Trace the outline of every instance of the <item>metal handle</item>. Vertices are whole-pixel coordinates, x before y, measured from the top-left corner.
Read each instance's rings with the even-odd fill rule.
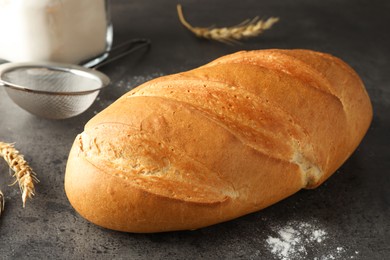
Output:
[[[132,39],[118,45],[114,47],[110,50],[105,52],[103,55],[107,54],[108,58],[104,61],[93,66],[91,68],[95,69],[99,68],[130,54],[139,50],[145,47],[150,47],[151,43],[150,39],[137,38],[136,39]],[[88,67],[88,65],[87,65],[90,61],[86,62],[81,66],[85,66]],[[117,54],[113,53],[117,52]]]

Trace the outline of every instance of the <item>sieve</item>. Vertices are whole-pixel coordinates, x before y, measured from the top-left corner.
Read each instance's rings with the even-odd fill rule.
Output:
[[[146,39],[133,39],[118,46],[107,52],[108,58],[99,64],[92,67],[86,67],[88,66],[48,62],[23,62],[7,63],[0,65],[0,84],[5,87],[6,92],[13,102],[23,109],[35,115],[50,119],[64,119],[76,116],[87,110],[93,103],[101,90],[110,83],[109,77],[96,69],[133,52],[150,45],[150,41]],[[114,51],[118,51],[121,50],[119,54],[110,57]]]

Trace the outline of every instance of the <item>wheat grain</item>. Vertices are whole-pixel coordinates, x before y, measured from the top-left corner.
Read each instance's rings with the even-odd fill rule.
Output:
[[[39,182],[35,174],[32,169],[24,159],[23,155],[20,154],[18,150],[15,149],[13,144],[5,143],[0,141],[0,156],[4,158],[4,159],[9,165],[10,169],[14,171],[13,177],[16,179],[11,185],[18,183],[22,194],[23,208],[25,205],[27,198],[31,198],[35,194],[35,190],[34,181],[35,183]]]
[[[207,39],[214,40],[230,44],[239,42],[240,40],[260,35],[264,31],[270,29],[275,23],[279,21],[279,18],[275,17],[271,17],[266,20],[261,20],[257,17],[251,20],[249,19],[237,25],[230,27],[225,27],[219,28],[209,27],[205,28],[201,27],[194,27],[185,20],[183,13],[182,8],[180,4],[178,4],[177,7],[178,16],[180,21],[184,26],[198,37]]]

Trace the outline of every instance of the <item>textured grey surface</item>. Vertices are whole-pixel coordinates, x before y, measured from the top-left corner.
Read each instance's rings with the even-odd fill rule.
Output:
[[[61,121],[51,121],[35,117],[25,112],[12,103],[0,87],[0,141],[15,142],[37,173],[41,181],[37,187],[37,196],[23,210],[19,190],[14,186],[7,186],[13,181],[4,162],[0,163],[0,186],[6,195],[6,210],[0,219],[0,259],[190,259],[280,259],[267,242],[268,237],[277,237],[277,231],[284,227],[307,223],[316,229],[325,231],[327,235],[323,243],[305,244],[308,259],[388,259],[390,255],[390,115],[390,36],[388,32],[390,5],[388,1],[342,1],[338,0],[324,1],[292,0],[263,1],[251,0],[231,1],[182,0],[187,20],[198,26],[219,25],[234,25],[245,19],[259,15],[263,17],[278,16],[282,19],[274,28],[260,37],[246,41],[242,45],[228,46],[222,44],[196,39],[179,24],[176,14],[176,1],[149,0],[139,1],[114,0],[113,17],[116,43],[135,37],[148,37],[154,42],[149,53],[133,55],[101,69],[112,78],[112,85],[104,90],[95,104],[86,112],[78,117]],[[106,230],[89,223],[76,214],[66,199],[63,186],[65,167],[69,150],[76,134],[81,132],[87,120],[133,87],[154,77],[194,68],[222,55],[242,49],[262,49],[266,48],[307,48],[331,53],[345,60],[359,73],[366,85],[374,106],[374,119],[367,135],[352,157],[323,185],[316,190],[302,191],[285,200],[262,211],[245,216],[235,220],[199,230],[158,234],[129,234]]]

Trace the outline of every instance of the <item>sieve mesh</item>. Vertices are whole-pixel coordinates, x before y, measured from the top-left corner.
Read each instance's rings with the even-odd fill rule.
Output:
[[[100,89],[107,85],[110,80],[103,74],[93,70],[74,65],[66,67],[61,64],[33,64],[22,63],[18,64],[9,64],[5,65],[0,74],[1,82],[7,87],[6,92],[12,100],[22,108],[31,113],[43,117],[53,119],[62,119],[75,116],[83,112],[90,107],[99,93]]]
[[[51,119],[63,119],[72,117],[80,114],[89,108],[96,98],[99,93],[99,91],[92,92],[81,95],[54,95],[50,94],[21,91],[17,89],[11,88],[6,88],[6,92],[11,99],[22,108],[27,111],[33,114],[43,117]]]

